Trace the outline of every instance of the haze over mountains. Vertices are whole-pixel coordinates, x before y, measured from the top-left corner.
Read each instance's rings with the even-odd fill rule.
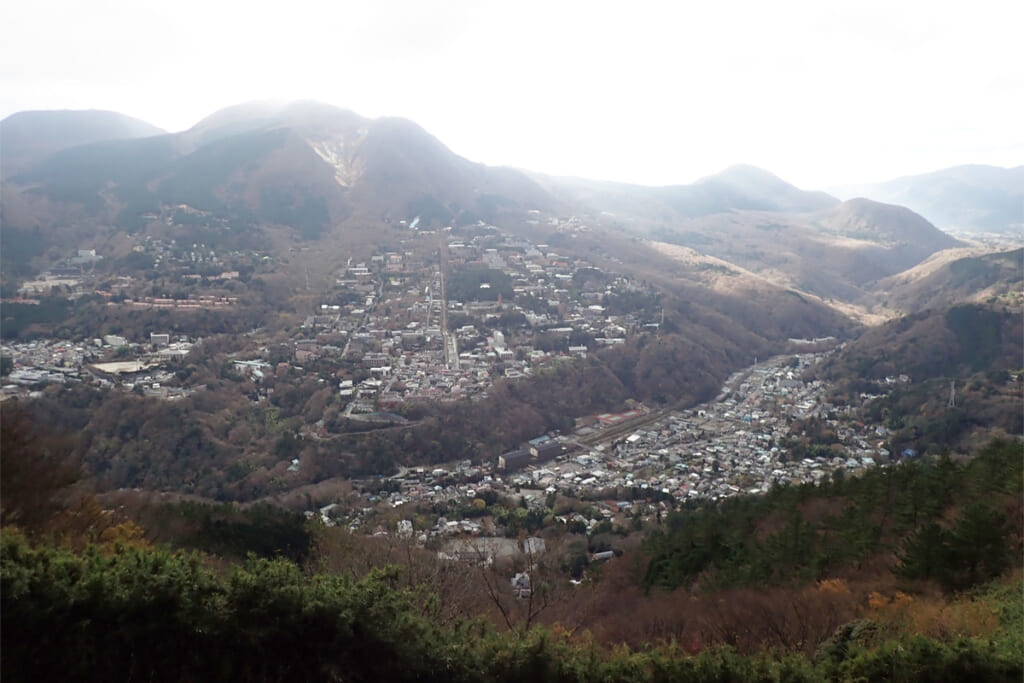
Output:
[[[866,197],[883,202],[903,205],[921,214],[943,229],[953,229],[967,233],[974,232],[1021,233],[1024,228],[1024,166],[1009,168],[981,165],[963,165],[919,175],[903,177],[883,182],[836,187],[831,191],[839,197]]]
[[[0,171],[5,177],[24,169],[23,165],[28,165],[62,149],[85,144],[121,139],[133,139],[160,135],[167,132],[148,123],[116,112],[96,110],[82,111],[61,110],[57,111],[27,111],[14,114],[0,122],[0,153],[2,157]]]
[[[486,208],[486,199],[493,193],[543,207],[553,202],[521,174],[474,164],[453,154],[427,132],[409,121],[394,119],[369,120],[345,110],[309,102],[281,106],[243,105],[218,112],[185,132],[138,139],[120,139],[64,149],[49,157],[40,155],[31,171],[12,177],[8,184],[27,190],[27,197],[81,203],[95,220],[131,228],[141,214],[158,210],[161,205],[185,204],[202,211],[218,212],[247,222],[286,224],[296,227],[307,237],[316,237],[325,227],[344,223],[351,218],[370,220],[405,217],[406,212],[439,214],[438,220],[449,220],[446,211],[461,212],[459,205],[476,203]],[[431,205],[430,198],[445,200],[443,209]]]
[[[143,230],[170,207],[184,206],[213,218],[242,239],[266,226],[281,226],[296,239],[349,241],[355,233],[418,218],[420,228],[499,221],[513,230],[543,238],[558,218],[573,216],[591,229],[652,244],[668,242],[728,262],[781,286],[848,302],[867,301],[874,283],[912,267],[938,251],[963,245],[910,209],[857,197],[845,202],[827,193],[801,190],[764,170],[738,165],[688,185],[649,187],[574,178],[559,178],[514,169],[488,167],[459,157],[414,122],[393,118],[369,119],[332,106],[306,102],[245,104],[218,111],[184,132],[171,134],[114,112],[22,112],[0,122],[4,166],[3,211],[6,244],[31,259],[56,243],[101,246],[122,234]],[[960,214],[973,213],[984,226],[1001,226],[1010,217],[1016,170],[967,167],[960,173],[943,172],[902,181],[903,195],[944,197],[939,190],[928,196],[929,178],[972,191]],[[998,178],[987,194],[981,190],[982,177]]]

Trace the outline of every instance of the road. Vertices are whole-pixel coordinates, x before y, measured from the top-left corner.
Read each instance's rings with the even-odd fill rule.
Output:
[[[342,360],[347,357],[354,333],[361,327],[369,323],[373,309],[378,305],[381,299],[383,290],[383,279],[377,283],[376,295],[372,306],[367,307],[360,324],[353,329],[349,334],[341,355]]]
[[[440,260],[441,264],[440,273],[441,297],[441,330],[443,343],[445,366],[450,370],[457,370],[459,366],[459,360],[456,337],[449,332],[448,315],[448,304],[446,290],[446,281],[448,265],[448,247],[445,231],[440,231]]]

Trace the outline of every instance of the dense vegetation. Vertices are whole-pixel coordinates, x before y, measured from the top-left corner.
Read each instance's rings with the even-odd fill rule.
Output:
[[[446,291],[447,295],[451,300],[460,302],[483,301],[497,301],[499,297],[510,301],[514,295],[512,280],[506,273],[500,270],[483,267],[466,267],[455,271],[448,279]]]
[[[941,310],[928,311],[901,318],[871,330],[813,371],[814,376],[830,383],[831,404],[856,407],[854,418],[886,427],[889,451],[898,454],[908,451],[931,454],[971,450],[981,435],[1024,435],[1024,418],[1020,409],[1023,387],[1020,365],[1024,356],[1023,317],[1002,307],[964,304]],[[948,406],[951,383],[955,389],[954,406]]]
[[[438,602],[422,590],[402,586],[395,571],[377,571],[356,582],[344,575],[306,575],[285,560],[253,560],[224,574],[207,568],[200,556],[126,546],[90,547],[80,554],[48,546],[32,547],[19,533],[8,531],[2,538],[3,673],[6,680],[135,680],[171,681],[220,679],[280,681],[524,681],[668,681],[755,680],[769,681],[886,680],[894,681],[1019,680],[1022,670],[1018,652],[1006,651],[1006,644],[963,638],[948,644],[918,636],[904,636],[867,647],[858,641],[857,626],[845,630],[814,661],[794,655],[741,657],[728,650],[705,651],[693,657],[672,643],[638,652],[623,648],[608,651],[546,629],[500,634],[477,620],[439,623]]]
[[[840,355],[824,365],[820,376],[832,380],[855,378],[866,380],[878,380],[888,376],[907,375],[916,382],[939,377],[961,377],[981,370],[1014,369],[1019,367],[1024,349],[1024,322],[1019,312],[1000,307],[971,304],[962,304],[941,310],[931,310],[903,317],[870,330],[846,348]]]
[[[547,609],[542,614],[493,592],[504,579],[500,572],[446,564],[428,552],[309,523],[300,516],[263,505],[240,508],[191,502],[138,504],[139,493],[125,491],[103,498],[117,507],[105,509],[84,484],[72,457],[74,440],[28,422],[21,413],[4,410],[0,473],[3,533],[0,554],[3,674],[8,680],[201,680],[224,676],[241,680],[456,680],[676,681],[1017,680],[1022,672],[1020,570],[983,584],[1020,561],[1021,464],[1019,443],[993,443],[969,463],[918,461],[817,487],[797,487],[670,515],[650,543],[647,581],[654,595],[641,593],[643,554],[630,554],[602,568],[591,567],[589,583],[575,588],[538,566],[533,569]],[[896,553],[889,581],[868,566]],[[943,597],[927,587],[963,588],[978,585],[959,597]],[[675,565],[695,558],[706,566],[693,571]],[[589,546],[603,547],[597,534]]]
[[[1009,373],[995,370],[969,376],[955,381],[955,407],[948,406],[951,381],[944,378],[897,386],[886,396],[868,402],[860,412],[862,418],[876,424],[883,424],[890,432],[888,438],[889,449],[896,454],[910,450],[919,453],[938,454],[952,450],[969,450],[969,443],[976,442],[979,435],[988,433],[1018,435],[1024,434],[1024,415],[1020,409],[1024,384]]]
[[[913,459],[892,467],[872,470],[859,477],[837,477],[819,486],[811,484],[774,488],[764,496],[733,498],[671,513],[665,521],[665,530],[648,536],[647,549],[652,557],[644,581],[648,588],[670,589],[694,585],[726,587],[773,585],[822,579],[864,563],[883,553],[897,553],[896,573],[908,579],[934,579],[950,589],[963,589],[997,576],[1014,563],[1020,564],[1024,491],[1020,443],[996,441],[964,465],[942,457],[931,463]]]

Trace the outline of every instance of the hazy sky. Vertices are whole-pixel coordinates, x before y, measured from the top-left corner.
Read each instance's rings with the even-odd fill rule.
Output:
[[[369,116],[396,115],[413,119],[458,153],[473,160],[552,173],[651,184],[684,183],[740,162],[761,166],[804,188],[883,179],[965,163],[1024,164],[1024,2],[1009,0],[958,2],[899,0],[732,2],[726,0],[579,2],[348,1],[97,0],[11,0],[0,9],[0,117],[23,109],[90,108],[117,110],[178,132],[221,107],[253,99],[317,99]]]

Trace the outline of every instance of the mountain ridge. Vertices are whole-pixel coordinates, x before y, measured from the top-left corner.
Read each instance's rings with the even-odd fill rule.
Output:
[[[884,202],[903,205],[926,217],[940,227],[959,230],[969,233],[986,232],[1008,233],[1019,232],[1024,226],[1024,166],[1005,167],[977,164],[966,164],[927,173],[903,176],[886,181],[838,186],[830,190],[839,196],[846,198],[862,196]]]
[[[116,112],[104,110],[40,110],[17,112],[0,121],[0,149],[3,159],[0,171],[5,177],[21,171],[28,165],[62,149],[95,142],[118,139],[135,139],[167,134],[163,130],[145,121]]]
[[[110,241],[117,233],[143,230],[170,207],[185,205],[225,220],[241,231],[269,225],[296,239],[349,242],[353,239],[398,239],[398,233],[374,231],[404,221],[430,229],[492,221],[545,242],[565,222],[599,231],[680,245],[731,262],[785,287],[849,302],[861,300],[869,283],[899,273],[938,251],[961,244],[909,210],[862,200],[847,203],[823,192],[802,190],[764,169],[737,164],[690,184],[655,187],[551,176],[504,167],[491,167],[460,157],[417,123],[397,117],[366,118],[352,111],[312,101],[278,102],[258,101],[231,106],[210,114],[185,131],[136,139],[105,140],[62,149],[4,183],[5,224],[17,235],[40,226],[44,240],[54,245],[58,228],[64,239]]]

